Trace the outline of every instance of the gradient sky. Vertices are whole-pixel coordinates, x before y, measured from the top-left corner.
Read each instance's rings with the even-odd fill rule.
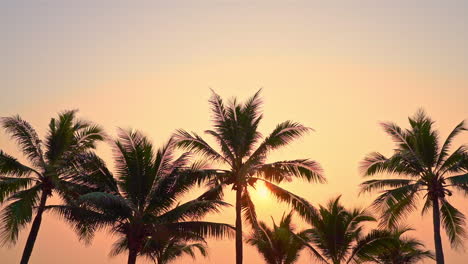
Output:
[[[329,182],[325,185],[293,183],[283,185],[318,205],[339,194],[343,194],[342,202],[349,206],[368,206],[373,196],[357,196],[359,183],[363,181],[358,172],[358,164],[367,152],[378,151],[389,154],[394,146],[378,125],[378,121],[394,121],[403,126],[407,125],[407,117],[423,106],[436,121],[444,138],[458,122],[468,117],[468,5],[465,1],[322,1],[224,1],[91,1],[2,0],[0,4],[0,116],[18,114],[28,120],[44,135],[48,120],[60,110],[79,108],[81,116],[103,125],[110,134],[115,134],[115,127],[131,127],[141,130],[159,146],[178,128],[201,132],[210,126],[208,100],[211,87],[224,97],[246,98],[263,86],[265,116],[260,129],[265,135],[278,123],[291,118],[317,130],[295,144],[272,154],[271,160],[310,158],[321,162]],[[104,233],[98,234],[91,247],[81,244],[69,227],[53,215],[46,215],[31,260],[32,264],[124,263],[125,256],[110,259],[107,255],[114,240]],[[234,240],[210,241],[210,258],[198,258],[196,263],[234,263]],[[416,213],[407,222],[418,229],[414,234],[433,250],[431,219]],[[270,214],[278,219],[287,206],[278,206],[272,200],[257,196],[255,200],[260,217],[270,223]],[[17,246],[0,249],[1,263],[16,263],[20,257],[28,229],[24,229]],[[444,235],[446,262],[452,264],[466,263],[468,252],[451,250]],[[0,148],[14,155],[20,156],[13,143],[0,131]],[[208,219],[234,223],[234,209],[230,208]],[[246,247],[245,264],[262,263],[254,248]],[[452,201],[468,215],[467,200],[460,195]],[[111,164],[109,147],[103,144],[98,152]],[[456,144],[468,143],[468,135],[462,135]],[[310,258],[305,254],[298,264],[310,263]],[[188,263],[191,259],[181,259],[175,263]],[[227,195],[228,201],[233,202],[232,195]],[[296,217],[298,227],[304,227]]]

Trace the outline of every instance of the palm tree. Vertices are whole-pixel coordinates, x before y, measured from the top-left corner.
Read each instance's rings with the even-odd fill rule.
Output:
[[[398,228],[391,231],[387,231],[390,238],[386,243],[385,248],[376,254],[375,261],[376,263],[385,264],[413,264],[428,258],[434,259],[434,255],[430,251],[424,250],[424,244],[420,241],[416,239],[405,236],[402,236],[407,232],[413,230],[413,229],[405,227],[406,228]]]
[[[420,197],[425,201],[422,211],[424,213],[432,207],[433,225],[436,258],[437,264],[444,264],[444,258],[440,230],[441,220],[453,247],[460,246],[465,235],[464,225],[465,221],[465,216],[447,200],[447,196],[451,196],[455,188],[468,194],[468,148],[463,144],[450,154],[449,150],[455,137],[466,129],[463,121],[457,125],[441,146],[439,142],[439,132],[432,127],[434,123],[423,110],[419,110],[414,117],[409,117],[410,129],[403,129],[394,123],[388,122],[381,124],[385,132],[390,135],[397,146],[390,158],[376,152],[368,155],[364,160],[361,167],[365,176],[370,176],[375,174],[386,173],[400,176],[397,178],[368,180],[361,184],[362,192],[368,192],[378,190],[383,190],[374,203],[375,207],[382,211],[382,225],[392,227],[397,226],[399,220],[416,209]]]
[[[178,146],[195,153],[201,154],[207,159],[221,163],[227,169],[220,169],[215,177],[212,177],[210,183],[213,191],[217,190],[221,197],[224,187],[231,185],[236,194],[235,208],[236,212],[236,264],[242,264],[243,255],[242,234],[242,211],[247,220],[255,227],[257,222],[255,209],[248,190],[248,186],[255,186],[255,182],[259,180],[264,181],[266,186],[278,200],[289,203],[298,211],[300,215],[307,218],[307,214],[313,210],[312,206],[304,199],[285,190],[274,184],[286,181],[290,181],[294,178],[302,178],[308,181],[325,182],[320,166],[317,162],[307,159],[299,159],[266,163],[269,152],[287,145],[311,130],[311,129],[298,123],[287,121],[281,123],[261,142],[262,136],[257,127],[262,119],[260,89],[255,95],[242,104],[233,99],[226,106],[219,95],[214,92],[209,101],[213,115],[214,130],[206,130],[205,133],[213,137],[215,141],[219,146],[219,151],[212,147],[201,137],[195,133],[190,133],[179,129],[175,135]]]
[[[91,123],[75,119],[76,111],[66,111],[59,114],[57,119],[53,117],[49,124],[49,129],[44,142],[40,140],[38,135],[31,125],[26,121],[17,116],[0,118],[1,124],[17,143],[28,160],[30,165],[23,164],[15,158],[0,150],[0,203],[8,202],[2,211],[1,222],[1,233],[3,243],[16,243],[20,230],[32,220],[34,210],[35,215],[23,253],[20,264],[28,263],[39,231],[45,206],[49,197],[56,193],[63,199],[68,200],[70,195],[76,195],[86,190],[79,177],[74,174],[72,169],[77,163],[77,158],[95,148],[96,142],[103,140],[103,134],[101,128]]]
[[[175,259],[184,255],[188,255],[195,259],[195,255],[197,250],[202,256],[207,257],[207,248],[205,239],[195,236],[193,238],[183,237],[173,237],[169,238],[165,237],[163,238],[159,237],[150,241],[146,247],[146,251],[141,254],[146,255],[150,258],[157,264],[167,264],[172,263]]]
[[[226,224],[197,221],[210,212],[218,212],[219,207],[229,205],[221,201],[212,198],[217,196],[211,192],[207,192],[195,199],[182,204],[178,203],[178,199],[185,194],[196,184],[200,184],[210,171],[203,169],[203,163],[194,163],[189,167],[190,160],[187,152],[175,159],[173,141],[171,140],[156,152],[148,139],[139,132],[133,131],[119,130],[118,139],[113,143],[116,173],[115,177],[98,157],[93,157],[95,166],[89,166],[85,169],[90,175],[103,174],[101,183],[107,185],[106,192],[95,192],[86,194],[79,197],[75,205],[54,206],[50,208],[64,217],[74,225],[76,230],[82,239],[89,242],[96,230],[105,228],[120,236],[110,255],[116,255],[128,250],[128,264],[135,264],[138,256],[150,256],[155,241],[167,239],[167,244],[171,238],[192,240],[201,239],[206,236],[221,237],[230,236],[234,228]]]
[[[265,223],[260,221],[258,229],[253,231],[250,237],[247,241],[247,243],[257,248],[257,249],[262,255],[267,264],[289,264],[296,263],[298,259],[300,251],[309,246],[308,244],[309,240],[308,231],[304,230],[296,233],[295,229],[292,225],[292,212],[288,213],[285,217],[284,213],[278,226],[273,220],[273,228],[269,228]]]
[[[364,223],[377,221],[366,210],[360,209],[355,209],[349,210],[343,207],[340,203],[340,197],[330,200],[326,207],[320,206],[319,212],[312,219],[310,223],[314,226],[308,231],[311,243],[320,254],[319,260],[325,263],[335,264],[346,263],[359,263],[373,260],[374,252],[379,252],[386,244],[388,237],[385,232],[378,230],[374,230],[365,235],[363,231]]]

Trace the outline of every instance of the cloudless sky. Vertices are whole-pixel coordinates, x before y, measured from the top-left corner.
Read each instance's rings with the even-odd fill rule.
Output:
[[[444,139],[456,124],[468,116],[468,5],[465,1],[164,1],[90,1],[2,0],[0,7],[0,116],[19,114],[34,125],[41,135],[45,134],[48,120],[61,110],[79,108],[81,117],[100,123],[113,136],[116,127],[131,127],[141,130],[160,147],[176,128],[182,128],[200,133],[211,125],[208,101],[211,87],[224,97],[236,96],[244,100],[263,86],[264,120],[260,127],[262,133],[267,134],[280,122],[291,118],[317,130],[289,147],[272,154],[271,160],[311,158],[322,163],[329,184],[321,185],[298,182],[288,183],[284,187],[306,198],[316,205],[342,193],[342,202],[348,206],[367,206],[371,203],[372,195],[358,196],[358,184],[363,181],[358,171],[358,165],[366,153],[374,151],[390,154],[394,146],[378,125],[378,121],[394,121],[406,127],[407,117],[423,106],[436,121]],[[125,256],[113,258],[107,256],[114,239],[105,233],[98,234],[92,245],[86,246],[80,243],[71,229],[53,214],[45,216],[31,260],[32,264],[124,263]],[[234,240],[210,241],[210,255],[208,259],[197,258],[196,263],[234,263]],[[416,211],[407,222],[418,230],[411,234],[423,240],[429,249],[433,249],[431,215],[423,217]],[[270,223],[270,214],[277,219],[287,208],[268,198],[255,196],[260,218]],[[18,263],[29,228],[24,230],[16,246],[0,249],[1,263]],[[446,262],[452,264],[466,263],[468,252],[451,250],[444,235]],[[21,157],[14,144],[1,130],[0,149]],[[227,208],[220,214],[207,218],[234,224],[234,208]],[[262,263],[254,248],[246,247],[245,263]],[[453,201],[464,213],[468,214],[467,200],[460,194]],[[112,162],[108,145],[102,144],[97,150],[111,166]],[[310,263],[310,258],[304,253],[298,264]],[[457,144],[467,143],[468,135],[458,138]],[[298,228],[307,227],[296,217]],[[187,257],[175,263],[192,262]],[[233,202],[233,195],[227,195],[228,201]]]

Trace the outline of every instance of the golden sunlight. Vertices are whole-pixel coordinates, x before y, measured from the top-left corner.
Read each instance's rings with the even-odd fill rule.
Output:
[[[268,198],[269,194],[269,190],[268,189],[263,181],[257,181],[255,185],[256,192],[256,196],[257,196],[264,199]]]

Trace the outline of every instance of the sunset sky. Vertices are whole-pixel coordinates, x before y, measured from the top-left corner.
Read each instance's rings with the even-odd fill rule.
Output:
[[[328,180],[328,184],[287,183],[282,186],[318,205],[342,193],[345,206],[369,206],[373,195],[358,196],[358,186],[363,180],[358,170],[359,163],[368,152],[379,151],[389,155],[394,145],[377,124],[381,121],[393,121],[407,128],[407,118],[422,106],[436,121],[443,138],[462,120],[468,116],[468,1],[257,1],[225,0],[201,1],[90,1],[0,0],[0,116],[19,114],[34,125],[44,137],[49,119],[63,109],[79,109],[80,117],[100,123],[112,136],[118,127],[139,129],[150,137],[157,146],[161,146],[177,128],[201,133],[210,126],[209,98],[211,87],[224,98],[237,97],[244,100],[261,88],[264,101],[264,119],[259,130],[266,135],[280,122],[290,119],[311,127],[316,130],[285,149],[272,153],[270,161],[309,157],[320,162]],[[108,254],[114,238],[100,232],[90,246],[80,243],[70,227],[53,214],[46,214],[31,260],[32,264],[124,263],[125,255],[111,259]],[[199,257],[194,263],[227,264],[234,263],[234,239],[219,241],[210,240],[210,256],[206,259]],[[277,219],[289,208],[258,192],[255,196],[260,219],[271,223],[270,215]],[[421,217],[418,210],[407,221],[418,230],[411,234],[421,239],[433,251],[432,216]],[[0,249],[0,263],[18,263],[29,226],[14,247]],[[468,252],[452,250],[444,233],[444,248],[447,264],[464,264],[468,256]],[[24,161],[15,145],[2,130],[0,134],[0,148]],[[234,208],[228,208],[208,219],[234,224]],[[264,263],[254,248],[245,247],[245,264]],[[468,200],[458,193],[451,200],[468,216]],[[112,161],[109,145],[101,144],[97,152],[112,166]],[[298,264],[311,263],[311,258],[305,253]],[[456,143],[468,143],[468,136],[466,132]],[[191,263],[191,258],[182,258],[175,263]],[[298,228],[307,227],[296,217]],[[231,193],[226,197],[231,204],[234,200]]]

